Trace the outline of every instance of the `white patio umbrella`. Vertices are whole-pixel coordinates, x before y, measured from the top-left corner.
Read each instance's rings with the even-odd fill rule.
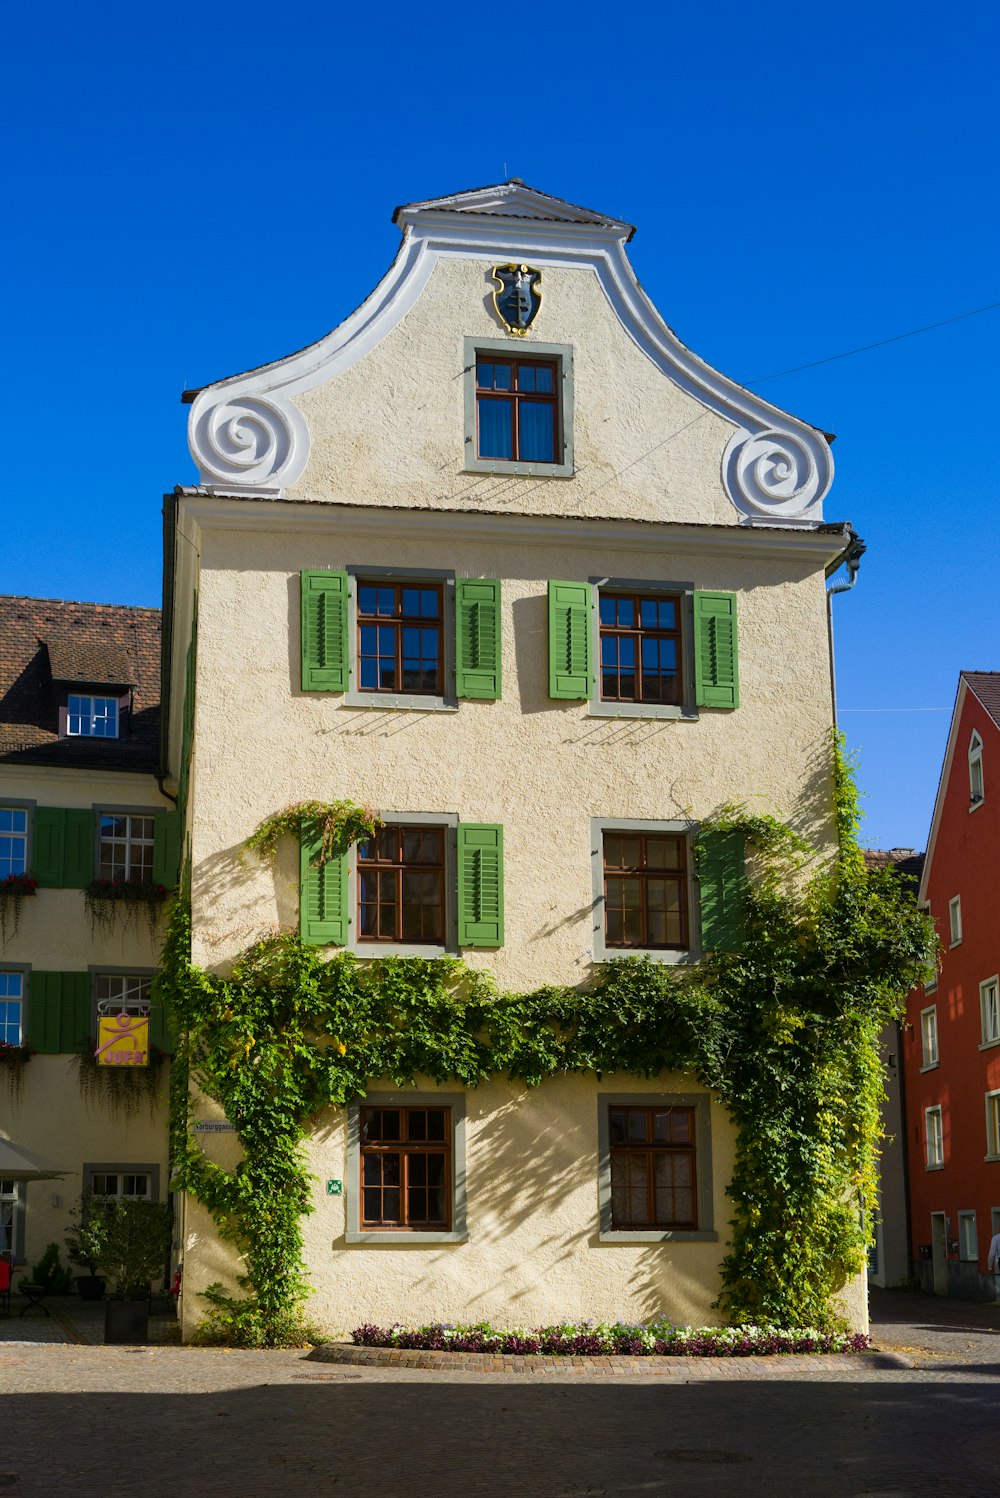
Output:
[[[33,1152],[5,1138],[0,1138],[0,1179],[12,1180],[21,1182],[58,1179],[70,1173],[67,1169],[60,1169],[51,1165]]]

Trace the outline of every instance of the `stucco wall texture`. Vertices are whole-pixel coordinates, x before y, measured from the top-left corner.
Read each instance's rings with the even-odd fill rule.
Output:
[[[464,820],[501,821],[505,831],[506,931],[501,951],[462,954],[512,989],[586,980],[592,970],[593,922],[590,816],[698,820],[729,799],[788,815],[814,836],[829,838],[828,740],[830,709],[822,561],[719,552],[710,531],[677,554],[668,527],[655,527],[599,551],[582,525],[577,538],[513,542],[463,534],[464,517],[427,516],[422,540],[354,523],[361,511],[323,509],[309,530],[239,532],[236,505],[232,530],[201,530],[195,795],[193,820],[195,961],[218,970],[265,930],[296,927],[298,906],[298,850],[283,844],[274,867],[239,855],[240,842],[268,812],[296,799],[352,797],[384,812],[456,813]],[[502,1080],[468,1095],[469,1244],[371,1247],[343,1243],[343,1200],[317,1194],[318,1211],[306,1224],[307,1258],[316,1293],[309,1312],[325,1327],[342,1330],[363,1320],[488,1315],[507,1322],[579,1315],[644,1317],[661,1308],[684,1320],[711,1321],[729,1213],[722,1194],[731,1171],[733,1134],[723,1108],[713,1106],[717,1243],[599,1244],[597,1237],[597,1098],[603,1090],[692,1091],[691,1079],[567,1078],[526,1094]],[[503,699],[494,703],[462,702],[454,713],[345,707],[340,696],[299,692],[299,571],[303,566],[452,567],[458,576],[499,575],[503,578]],[[553,703],[547,696],[546,579],[609,574],[737,591],[740,611],[741,707],[732,713],[703,711],[697,721],[610,720],[589,716],[587,703]],[[233,1273],[233,1261],[200,1208],[188,1203],[184,1314],[188,1333],[203,1312],[194,1292]],[[342,1113],[321,1119],[309,1151],[317,1179],[340,1178],[350,1193]],[[224,1134],[205,1140],[212,1157],[233,1163],[235,1142]],[[863,1325],[863,1300],[855,1299],[849,1314]]]
[[[69,1209],[79,1205],[84,1166],[159,1167],[160,1199],[165,1199],[167,1180],[166,1103],[167,1069],[163,1070],[159,1104],[152,1111],[144,1106],[136,1118],[126,1121],[114,1118],[101,1106],[82,1101],[77,1072],[70,1055],[38,1055],[24,1068],[22,1098],[10,1098],[0,1077],[0,1135],[32,1149],[50,1164],[67,1172],[62,1180],[28,1183],[25,1213],[25,1257],[29,1265],[37,1261],[49,1242],[56,1241],[65,1264],[64,1235],[70,1224]],[[25,964],[39,970],[79,972],[95,967],[152,971],[158,964],[161,937],[150,937],[144,919],[126,929],[119,921],[111,932],[92,930],[80,889],[43,889],[22,902],[19,925],[0,954],[0,966]],[[148,808],[151,812],[173,809],[151,776],[62,770],[6,765],[0,780],[0,800],[33,800],[39,805],[85,808],[93,806]],[[26,1017],[31,996],[25,995]]]
[[[467,954],[471,964],[489,966],[504,987],[580,981],[589,973],[593,935],[590,817],[699,820],[732,799],[791,816],[814,835],[829,835],[828,736],[830,709],[822,566],[757,557],[714,556],[710,532],[700,555],[673,556],[667,530],[636,536],[634,548],[596,552],[581,527],[580,541],[522,544],[463,539],[460,522],[429,515],[426,541],[352,534],[350,510],[331,520],[334,535],[203,533],[199,616],[194,885],[195,959],[208,967],[224,963],[264,930],[297,922],[298,854],[289,842],[281,848],[275,870],[239,856],[240,843],[265,815],[295,799],[351,797],[383,812],[455,813],[464,821],[501,822],[505,831],[506,941],[500,952]],[[453,568],[457,575],[503,577],[503,700],[461,703],[455,712],[346,707],[341,696],[299,692],[299,568],[349,565]],[[697,721],[608,719],[589,716],[587,704],[553,702],[547,695],[547,578],[586,578],[608,572],[624,577],[689,581],[739,594],[741,705],[735,712],[703,711]]]
[[[475,505],[521,513],[549,513],[736,524],[740,518],[723,490],[721,455],[736,427],[700,404],[658,371],[621,325],[592,268],[544,270],[542,307],[527,337],[510,340],[510,353],[531,356],[533,344],[565,344],[573,347],[575,476],[567,479],[474,475],[464,471],[463,356],[465,336],[494,339],[502,333],[491,308],[494,283],[484,260],[441,257],[416,304],[364,359],[327,383],[294,398],[310,428],[311,456],[301,479],[288,492],[293,499],[457,508]]]

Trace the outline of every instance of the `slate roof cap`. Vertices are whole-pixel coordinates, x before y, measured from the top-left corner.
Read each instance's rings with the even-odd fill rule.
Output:
[[[0,595],[0,762],[25,763],[153,772],[159,769],[160,610],[150,608]],[[131,689],[131,708],[123,736],[117,740],[86,737],[59,738],[59,699],[68,684]]]

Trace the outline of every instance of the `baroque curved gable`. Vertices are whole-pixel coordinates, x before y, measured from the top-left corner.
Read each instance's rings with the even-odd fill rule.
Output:
[[[206,386],[193,397],[188,440],[203,485],[209,492],[280,497],[303,476],[310,454],[310,427],[295,399],[345,372],[368,354],[407,316],[442,259],[472,259],[486,264],[517,260],[542,270],[589,270],[595,276],[611,310],[630,340],[669,381],[734,428],[721,455],[721,483],[742,524],[809,526],[822,522],[822,504],[833,478],[832,454],[825,435],[732,381],[693,354],[670,329],[639,285],[624,249],[633,231],[629,224],[544,194],[515,181],[401,207],[394,216],[404,236],[394,265],[366,301],[337,328],[316,343],[277,362]]]

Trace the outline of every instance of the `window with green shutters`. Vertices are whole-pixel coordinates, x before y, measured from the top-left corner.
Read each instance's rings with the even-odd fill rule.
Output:
[[[319,866],[320,841],[302,840],[300,855],[300,935],[310,945],[345,945],[360,955],[377,956],[380,952],[426,954],[463,947],[493,949],[504,945],[503,827],[498,824],[456,823],[456,819],[410,816],[397,823],[389,813],[380,835],[352,848],[348,854]]]
[[[739,706],[737,595],[699,590],[688,584],[605,577],[584,582],[551,580],[548,589],[549,697],[558,700],[589,700],[592,715],[615,717],[696,717],[698,708],[733,709]]]
[[[627,951],[647,954],[660,961],[686,963],[697,961],[703,952],[737,950],[743,940],[746,882],[744,837],[739,833],[708,832],[700,841],[697,861],[694,856],[699,831],[693,822],[591,818],[591,856],[593,875],[593,960],[606,961]]]
[[[81,1050],[92,1034],[90,973],[84,972],[59,972],[32,969],[28,984],[27,1033],[28,1043],[37,1052],[53,1054],[69,1053]]]
[[[458,699],[497,700],[502,690],[501,585],[499,579],[459,578],[445,572],[422,575],[409,569],[370,569],[353,577],[353,571],[302,571],[301,576],[301,690],[348,694],[347,705],[455,707]]]

